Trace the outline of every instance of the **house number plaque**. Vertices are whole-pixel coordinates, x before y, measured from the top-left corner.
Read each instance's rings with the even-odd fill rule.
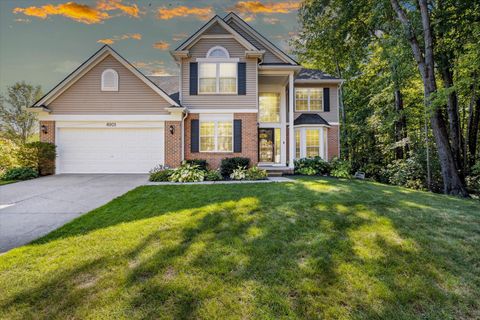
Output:
[[[116,127],[116,123],[114,122],[107,122],[106,125],[108,127]]]

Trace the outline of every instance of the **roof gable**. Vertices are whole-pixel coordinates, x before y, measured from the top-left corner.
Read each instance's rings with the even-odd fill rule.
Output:
[[[129,62],[109,46],[105,45],[97,51],[76,69],[39,100],[34,105],[34,107],[41,107],[48,104],[55,99],[76,82],[85,74],[109,55],[116,59],[120,63],[130,71],[164,99],[173,106],[179,106],[179,104],[153,82],[145,76]]]
[[[217,32],[217,35],[221,35],[230,34],[241,44],[248,50],[255,51],[260,50],[257,48],[245,38],[230,26],[217,15],[209,21],[204,25],[185,41],[173,51],[180,51],[187,50],[192,46],[207,32],[212,36],[212,32]]]
[[[298,63],[288,55],[276,46],[252,27],[236,14],[231,11],[223,20],[229,25],[233,22],[246,33],[246,38],[251,39],[250,41],[254,44],[257,42],[259,43],[275,56],[279,59],[285,63],[293,65],[298,65]],[[258,49],[263,49],[262,47]]]

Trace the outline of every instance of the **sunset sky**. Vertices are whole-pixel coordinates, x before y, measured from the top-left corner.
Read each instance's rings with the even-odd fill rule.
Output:
[[[110,0],[43,1],[39,0],[0,0],[0,92],[5,92],[6,86],[18,81],[24,80],[32,84],[41,85],[44,92],[49,90],[105,43],[109,44],[147,75],[154,74],[159,75],[176,74],[176,66],[169,52],[216,14],[223,17],[230,11],[236,12],[279,47],[288,52],[288,41],[297,31],[297,11],[299,3],[295,1],[229,1],[225,0],[203,1]]]

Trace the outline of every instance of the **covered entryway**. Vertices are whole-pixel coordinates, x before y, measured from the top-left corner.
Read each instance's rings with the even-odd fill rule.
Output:
[[[146,173],[157,165],[164,163],[164,131],[163,122],[155,126],[139,124],[128,126],[110,122],[107,127],[90,127],[87,123],[84,128],[74,124],[59,124],[56,134],[57,148],[57,173]]]

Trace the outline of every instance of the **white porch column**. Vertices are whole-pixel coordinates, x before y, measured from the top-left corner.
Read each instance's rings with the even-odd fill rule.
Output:
[[[288,149],[289,157],[289,168],[294,168],[295,148],[295,142],[294,125],[293,127],[294,119],[294,72],[292,71],[289,75],[289,121],[288,119],[289,127],[289,151]]]
[[[324,146],[325,148],[324,141],[324,127],[321,127],[319,131],[320,135],[320,154],[323,160],[328,161],[326,158],[325,153]]]

